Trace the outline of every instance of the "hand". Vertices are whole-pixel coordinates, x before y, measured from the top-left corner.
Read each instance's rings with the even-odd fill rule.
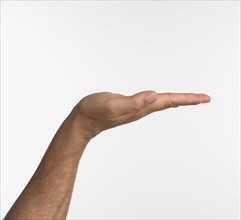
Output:
[[[13,205],[7,214],[4,219],[66,219],[71,197],[79,161],[82,154],[89,140],[102,131],[113,127],[137,120],[153,112],[163,110],[172,107],[176,107],[182,105],[193,105],[201,103],[205,103],[210,101],[210,97],[204,94],[164,93],[158,94],[153,91],[146,91],[131,96],[127,96],[106,92],[98,93],[87,96],[80,101],[62,124],[55,135],[39,165],[33,176],[23,191]]]
[[[76,108],[81,117],[82,123],[87,122],[85,125],[89,132],[88,133],[93,137],[105,130],[111,128],[137,120],[151,113],[169,108],[174,107],[189,105],[194,105],[202,103],[206,103],[210,102],[210,97],[204,94],[182,93],[162,93],[158,94],[153,91],[145,91],[136,94],[132,96],[126,96],[119,94],[104,92],[92,94],[85,97],[77,104]]]

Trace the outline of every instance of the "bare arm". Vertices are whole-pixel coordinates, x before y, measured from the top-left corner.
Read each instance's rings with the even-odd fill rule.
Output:
[[[48,147],[46,152],[33,176],[25,188],[11,208],[5,217],[5,219],[61,219],[66,219],[75,179],[79,161],[84,150],[90,139],[94,137],[104,130],[108,129],[137,120],[153,112],[163,110],[172,107],[176,107],[184,105],[194,105],[202,103],[206,103],[210,101],[210,97],[204,94],[178,93],[164,93],[158,94],[152,91],[146,91],[130,96],[124,96],[119,94],[115,94],[107,92],[93,94],[85,97],[74,107],[72,111],[59,128]]]

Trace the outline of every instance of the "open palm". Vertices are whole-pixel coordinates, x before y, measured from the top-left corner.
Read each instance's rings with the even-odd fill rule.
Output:
[[[183,93],[161,93],[157,94],[156,92],[149,90],[151,91],[146,91],[140,92],[131,96],[126,96],[119,94],[107,92],[94,93],[85,97],[78,103],[77,108],[82,117],[84,117],[89,120],[94,136],[104,130],[124,124],[137,120],[153,112],[160,111],[168,108],[189,105],[197,105],[197,104],[210,102],[210,97],[205,94]]]

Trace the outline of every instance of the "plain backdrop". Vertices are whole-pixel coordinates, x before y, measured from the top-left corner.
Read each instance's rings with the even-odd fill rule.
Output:
[[[90,142],[81,158],[68,217],[70,219],[113,219],[121,218],[152,219],[240,219],[240,115],[240,1],[38,1],[2,1],[1,5],[2,69],[2,134],[1,163],[2,167],[1,214],[2,219],[33,174],[58,127],[79,100],[90,93],[106,91],[130,95],[143,90],[154,90],[158,92],[184,92],[207,93],[213,98],[210,104],[177,108],[155,113],[139,121],[103,132]]]

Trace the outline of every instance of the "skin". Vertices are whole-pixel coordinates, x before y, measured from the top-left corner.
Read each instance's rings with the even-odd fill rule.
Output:
[[[162,93],[158,94],[153,91],[144,91],[131,96],[126,96],[119,94],[104,92],[92,94],[85,97],[76,105],[61,125],[50,143],[37,169],[28,183],[7,214],[4,219],[39,219],[66,219],[79,162],[85,148],[90,140],[103,131],[111,128],[135,121],[152,113],[173,107],[202,104],[210,102],[210,97],[204,94],[182,93]]]

